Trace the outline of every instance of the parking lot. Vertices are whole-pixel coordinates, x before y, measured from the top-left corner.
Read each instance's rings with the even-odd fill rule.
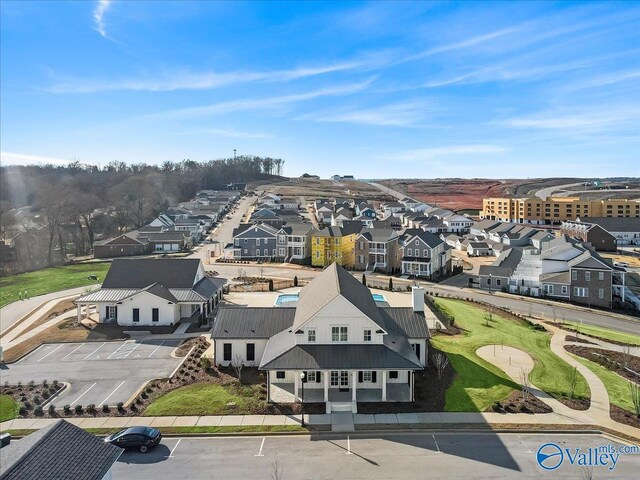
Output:
[[[432,433],[419,432],[367,434],[363,432],[351,435],[319,434],[308,436],[200,438],[164,438],[160,445],[146,454],[131,451],[123,453],[113,469],[113,479],[141,478],[158,480],[180,478],[186,471],[192,479],[327,479],[410,479],[445,478],[449,479],[504,478],[552,479],[557,478],[599,478],[636,479],[640,460],[640,455],[622,455],[613,469],[603,466],[595,467],[591,470],[565,462],[556,470],[549,472],[542,469],[536,461],[536,451],[547,442],[553,442],[563,447],[585,451],[589,448],[616,443],[601,435],[579,434],[507,434],[436,431]],[[274,477],[272,469],[277,463],[281,477]]]
[[[114,405],[120,402],[126,402],[142,384],[151,379],[169,376],[182,360],[169,355],[183,340],[150,340],[143,339],[112,342],[92,342],[47,344],[38,348],[16,363],[3,366],[2,373],[2,381],[11,383],[48,380],[71,383],[69,388],[51,402],[59,408],[67,404],[72,406],[94,404],[98,406],[104,404]]]

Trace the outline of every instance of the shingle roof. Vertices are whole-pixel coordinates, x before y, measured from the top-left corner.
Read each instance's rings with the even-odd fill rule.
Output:
[[[626,217],[585,217],[580,219],[581,223],[592,224],[596,224],[603,228],[609,232],[636,232],[640,231],[640,219],[636,218]]]
[[[387,229],[378,229],[366,228],[361,231],[360,235],[369,241],[376,242],[388,242],[398,236],[395,230],[386,228]]]
[[[200,263],[200,259],[114,259],[101,287],[103,288],[144,288],[157,282],[168,288],[192,288]]]
[[[386,328],[384,320],[368,288],[350,274],[342,267],[333,263],[301,290],[297,306],[293,328],[297,330],[318,312],[336,298],[341,295],[354,306],[370,319],[384,329]]]
[[[104,477],[121,454],[122,449],[105,442],[101,439],[62,419],[51,425],[34,432],[18,442],[14,442],[0,450],[0,477],[4,480],[46,479],[67,480],[100,480]]]
[[[217,314],[212,335],[213,339],[224,338],[230,339],[237,338],[269,338],[285,330],[289,330],[292,326],[295,314],[295,308],[283,307],[220,307]]]

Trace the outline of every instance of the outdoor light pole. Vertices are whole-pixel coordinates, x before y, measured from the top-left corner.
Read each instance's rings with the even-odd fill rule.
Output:
[[[302,427],[305,427],[304,412],[304,393],[305,373],[303,372],[302,371],[300,375],[302,387],[301,392],[301,423]]]

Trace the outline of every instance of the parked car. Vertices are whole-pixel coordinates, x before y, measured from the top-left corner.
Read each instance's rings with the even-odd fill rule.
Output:
[[[160,430],[145,426],[136,426],[124,429],[105,438],[104,441],[127,450],[136,449],[145,454],[150,448],[156,447],[160,442],[162,437]]]
[[[614,262],[614,266],[621,267],[625,267],[623,268],[629,267],[629,264],[626,262]]]

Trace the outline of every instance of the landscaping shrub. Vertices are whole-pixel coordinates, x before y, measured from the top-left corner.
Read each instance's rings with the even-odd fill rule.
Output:
[[[27,410],[31,410],[32,408],[32,406],[30,402],[26,401],[24,402],[23,403],[23,407]]]
[[[117,405],[117,410],[120,411],[120,412],[124,410],[124,406],[123,402],[118,402]]]
[[[74,409],[76,414],[81,414],[83,410],[83,409],[82,405],[76,405]]]
[[[96,411],[95,405],[93,404],[89,404],[87,407],[87,412],[90,413],[95,413]]]
[[[102,407],[102,412],[107,413],[109,413],[110,409],[109,410],[109,405],[107,404],[103,404]]]
[[[34,387],[35,385],[35,381],[31,380],[31,382],[30,380],[28,384],[29,386],[30,387]]]
[[[71,411],[71,406],[67,404],[63,408],[65,414],[69,414]]]
[[[27,409],[26,409],[23,404],[19,409],[19,415],[23,415],[23,416],[27,414]]]
[[[137,406],[135,404],[131,404],[129,408],[130,408],[131,411],[137,411]]]
[[[204,370],[208,370],[211,366],[211,362],[209,358],[207,357],[202,357],[200,360],[200,365]]]
[[[48,388],[48,382],[46,379],[42,381],[42,386],[46,388],[47,386]]]
[[[56,380],[55,379],[52,383],[54,388],[55,386],[56,390],[59,386],[59,382]]]
[[[48,412],[50,416],[54,416],[55,414],[55,405],[51,404],[50,404],[48,408]]]
[[[34,411],[34,415],[39,416],[43,416],[44,414],[44,412],[42,406],[39,405],[35,407]]]

